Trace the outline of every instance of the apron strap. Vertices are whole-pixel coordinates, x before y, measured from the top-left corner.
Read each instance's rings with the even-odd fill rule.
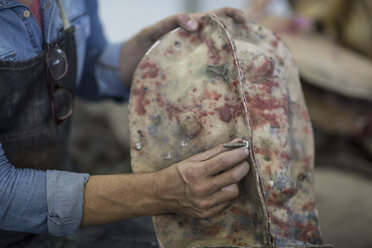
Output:
[[[64,8],[61,2],[61,0],[57,0],[57,3],[59,7],[60,11],[60,15],[63,22],[64,31],[65,30],[66,30],[71,27],[71,25],[68,19]]]

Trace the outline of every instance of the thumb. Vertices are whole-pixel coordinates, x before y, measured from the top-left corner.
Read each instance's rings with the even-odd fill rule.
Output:
[[[180,12],[182,13],[177,14],[177,22],[180,27],[186,30],[191,32],[196,31],[198,27],[198,23],[193,19],[190,16],[190,15],[184,12]]]

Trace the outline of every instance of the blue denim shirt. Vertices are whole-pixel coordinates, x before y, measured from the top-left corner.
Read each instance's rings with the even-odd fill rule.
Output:
[[[36,233],[49,233],[57,236],[74,234],[78,228],[82,219],[84,186],[89,178],[88,174],[57,171],[40,171],[32,169],[18,169],[8,161],[1,146],[0,139],[0,229]],[[86,99],[97,100],[108,97],[120,100],[128,100],[129,93],[120,80],[118,72],[119,55],[122,44],[108,44],[104,36],[101,24],[98,17],[96,0],[61,0],[69,20],[75,28],[75,39],[77,48],[78,70],[78,95]],[[52,42],[61,34],[63,26],[57,2],[53,0],[41,0],[43,31],[32,14],[28,16],[30,9],[14,0],[0,0],[0,60],[15,61],[27,60],[41,53],[43,41]]]

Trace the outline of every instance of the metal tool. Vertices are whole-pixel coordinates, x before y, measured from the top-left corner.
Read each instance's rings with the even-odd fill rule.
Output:
[[[249,147],[249,141],[245,140],[243,142],[233,143],[231,143],[223,144],[223,148],[236,148],[245,147]]]

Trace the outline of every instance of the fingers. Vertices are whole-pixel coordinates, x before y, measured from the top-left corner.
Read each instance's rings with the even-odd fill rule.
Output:
[[[150,41],[154,42],[162,36],[175,28],[180,27],[190,32],[195,32],[198,28],[198,22],[194,19],[197,19],[203,15],[205,15],[205,13],[188,14],[184,12],[182,12],[164,19],[152,26],[147,29],[147,36]],[[219,9],[210,12],[219,15],[224,15],[232,17],[236,22],[241,23],[245,23],[246,19],[242,11],[234,8],[227,7]]]
[[[210,159],[203,162],[202,167],[203,165],[208,176],[212,176],[216,174],[229,169],[246,159],[248,157],[249,153],[248,147],[241,147],[243,148],[238,148],[234,149],[221,153],[214,157]]]
[[[206,201],[208,202],[209,206],[213,206],[218,205],[223,202],[230,201],[238,197],[239,193],[239,189],[238,184],[234,183],[235,184],[231,184],[217,191],[209,197]]]
[[[177,22],[178,26],[179,26],[184,29],[191,32],[196,31],[198,27],[198,23],[190,17],[191,16],[183,12],[182,12],[178,14],[177,15]]]
[[[245,175],[249,172],[250,168],[248,162],[244,161],[238,165],[231,169],[209,179],[209,180],[212,186],[213,184],[214,190],[222,189],[220,190],[223,190],[225,186],[226,187],[235,183],[238,183],[241,179],[245,177]]]
[[[161,37],[161,36],[178,27],[180,27],[186,30],[191,32],[196,31],[198,27],[198,23],[192,19],[189,15],[183,12],[177,14],[176,15],[170,16],[160,21],[151,27],[149,31],[150,31],[149,35],[153,41],[155,41]]]
[[[226,148],[224,148],[223,149],[222,144],[202,153],[197,154],[189,159],[191,159],[193,161],[201,162],[209,159],[223,152],[231,150],[232,149]],[[237,139],[235,139],[228,143],[236,143],[244,141],[238,137]]]

